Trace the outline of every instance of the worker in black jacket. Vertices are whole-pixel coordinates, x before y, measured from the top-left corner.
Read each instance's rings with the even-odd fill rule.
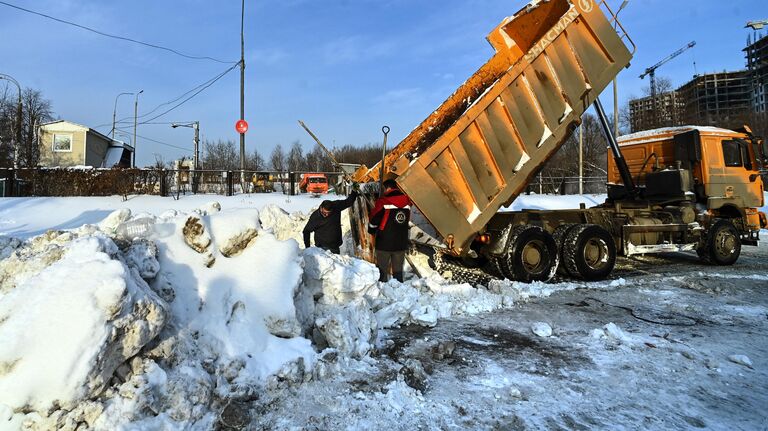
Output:
[[[369,225],[368,232],[375,236],[376,261],[380,274],[380,281],[385,282],[389,279],[390,265],[393,277],[403,283],[403,270],[406,252],[409,246],[410,199],[399,188],[396,182],[391,179],[383,182],[384,194],[376,200],[374,207],[369,214]]]
[[[352,206],[358,195],[357,189],[353,191],[346,199],[333,201],[327,200],[323,201],[318,209],[312,213],[303,231],[304,243],[306,248],[310,248],[310,234],[314,232],[314,238],[315,246],[333,252],[331,253],[340,254],[340,247],[343,243],[341,225],[341,211]]]

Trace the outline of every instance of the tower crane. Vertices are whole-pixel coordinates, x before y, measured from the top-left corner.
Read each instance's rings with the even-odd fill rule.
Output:
[[[681,54],[687,50],[695,46],[697,42],[693,41],[685,46],[679,49],[662,60],[654,65],[649,67],[645,69],[644,73],[640,75],[640,79],[644,79],[647,74],[650,78],[650,87],[652,100],[656,101],[655,100],[656,96],[656,88],[655,71],[660,67]]]

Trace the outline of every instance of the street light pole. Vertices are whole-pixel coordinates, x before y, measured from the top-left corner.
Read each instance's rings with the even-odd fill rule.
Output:
[[[614,137],[618,138],[619,134],[619,125],[618,102],[618,92],[617,77],[614,77],[613,82],[614,109]],[[624,0],[615,14],[616,18],[622,10],[627,6],[629,0]],[[614,29],[616,29],[616,22],[614,25]],[[615,21],[617,22],[618,17]]]
[[[195,122],[183,123],[172,123],[171,128],[184,127],[188,127],[193,128],[194,132],[194,143],[193,166],[191,174],[192,184],[192,189],[193,193],[197,193],[197,178],[198,176],[196,172],[199,168],[199,121],[193,121]]]
[[[22,90],[20,84],[11,76],[4,74],[0,74],[0,80],[6,80],[13,83],[17,86],[18,93],[17,116],[17,123],[15,133],[13,149],[13,162],[15,171],[19,168],[19,146],[21,142],[23,116],[22,99]]]
[[[118,94],[115,99],[115,102],[113,112],[113,123],[111,133],[112,140],[115,136],[116,120],[116,111],[118,100],[121,95],[134,95],[134,93],[127,92],[123,92],[123,93]]]
[[[240,119],[245,120],[245,99],[244,94],[245,72],[244,47],[244,18],[245,0],[242,0],[241,13],[241,53],[240,66],[241,70],[240,77]],[[240,133],[240,159],[241,183],[244,187],[245,181],[245,133]]]
[[[132,164],[132,168],[136,167],[135,161],[136,157],[137,143],[137,123],[138,101],[138,96],[143,93],[144,90],[142,89],[135,95],[134,118],[133,142]]]
[[[194,147],[193,162],[193,166],[195,170],[199,169],[199,121],[195,121],[187,123],[172,123],[171,128],[186,127],[193,128],[194,132]]]

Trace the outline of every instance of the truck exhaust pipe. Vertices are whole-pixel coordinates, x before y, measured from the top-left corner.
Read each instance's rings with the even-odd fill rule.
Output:
[[[602,128],[610,147],[625,188],[630,196],[636,197],[637,193],[637,189],[632,178],[628,167],[610,127],[608,120],[600,100],[597,96],[593,104],[597,113]]]

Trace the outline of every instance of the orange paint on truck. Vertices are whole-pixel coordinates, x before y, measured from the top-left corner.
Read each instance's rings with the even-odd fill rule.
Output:
[[[302,179],[299,185],[300,191],[304,193],[324,194],[328,192],[328,182],[327,178],[325,174],[315,173],[302,174]]]

